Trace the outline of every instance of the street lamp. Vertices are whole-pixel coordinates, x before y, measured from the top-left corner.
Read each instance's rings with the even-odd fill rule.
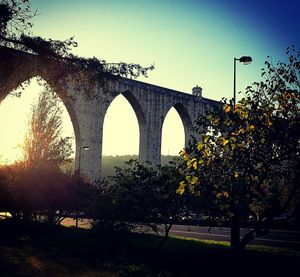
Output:
[[[248,56],[243,56],[240,58],[234,58],[234,89],[233,94],[234,92],[233,99],[233,107],[235,110],[236,102],[236,61],[238,61],[244,64],[245,65],[247,65],[251,63],[252,61],[252,57]]]
[[[231,230],[231,246],[236,246],[239,242],[240,235],[239,220],[239,205],[238,203],[234,203],[234,214],[232,219]],[[233,109],[235,109],[236,103],[236,61],[238,61],[246,65],[250,64],[252,61],[252,57],[248,56],[243,56],[240,58],[235,58],[234,56],[234,78],[233,105]],[[233,189],[233,187],[232,182],[231,184],[231,193]]]
[[[87,146],[83,146],[79,148],[79,155],[78,168],[79,176],[81,173],[81,166],[80,168],[81,164],[81,157],[82,149],[86,151],[90,149],[91,148]]]
[[[87,146],[81,146],[79,149],[79,153],[78,168],[78,173],[80,178],[81,172],[81,159],[82,149],[86,151],[87,151],[91,148]],[[76,228],[78,228],[78,215],[77,213],[76,220]]]

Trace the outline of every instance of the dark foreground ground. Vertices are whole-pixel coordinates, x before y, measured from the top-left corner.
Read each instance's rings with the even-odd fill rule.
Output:
[[[299,269],[300,256],[299,252],[259,246],[251,246],[244,253],[234,254],[227,243],[209,241],[191,240],[179,238],[170,238],[161,249],[157,250],[161,237],[152,235],[132,234],[128,235],[98,234],[90,230],[61,227],[55,228],[44,225],[32,225],[25,227],[17,226],[1,220],[0,225],[0,276],[203,276],[209,274],[214,277],[217,273],[221,276],[245,276],[249,275],[258,276],[293,276]]]

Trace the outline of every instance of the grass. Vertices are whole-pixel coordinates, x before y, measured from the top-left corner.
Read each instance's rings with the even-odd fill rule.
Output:
[[[0,221],[0,276],[199,276],[206,273],[239,276],[245,273],[250,274],[271,276],[280,273],[288,275],[298,268],[300,253],[298,252],[269,247],[255,246],[249,246],[245,252],[238,255],[234,254],[227,243],[173,237],[168,240],[160,251],[156,249],[161,237],[150,235],[135,234],[127,235],[111,235],[101,236],[89,230],[62,227],[49,229],[48,226],[32,226],[26,229],[13,226],[7,226]]]

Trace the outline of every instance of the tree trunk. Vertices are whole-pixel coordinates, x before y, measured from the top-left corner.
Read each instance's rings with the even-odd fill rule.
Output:
[[[273,216],[269,216],[263,221],[259,221],[253,230],[246,234],[242,239],[240,243],[240,248],[243,249],[244,249],[249,242],[257,237],[266,235],[269,231],[271,222],[273,218]]]
[[[164,224],[165,229],[164,236],[156,248],[154,252],[155,253],[159,252],[159,251],[162,247],[164,243],[168,240],[169,236],[169,232],[173,224],[170,223],[168,226],[168,224]]]
[[[239,215],[237,207],[236,207],[234,211],[234,213],[231,219],[231,239],[230,243],[234,250],[239,250],[240,246],[240,224]]]

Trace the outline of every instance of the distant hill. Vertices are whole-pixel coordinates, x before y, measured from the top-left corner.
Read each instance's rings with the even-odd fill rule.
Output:
[[[104,177],[111,176],[115,174],[115,170],[114,167],[121,167],[121,169],[124,165],[124,162],[128,161],[131,159],[137,159],[138,161],[138,156],[136,155],[124,155],[122,156],[103,156],[102,159],[102,176]],[[161,157],[161,161],[162,165],[164,165],[175,158],[179,158],[179,156],[163,155]]]

